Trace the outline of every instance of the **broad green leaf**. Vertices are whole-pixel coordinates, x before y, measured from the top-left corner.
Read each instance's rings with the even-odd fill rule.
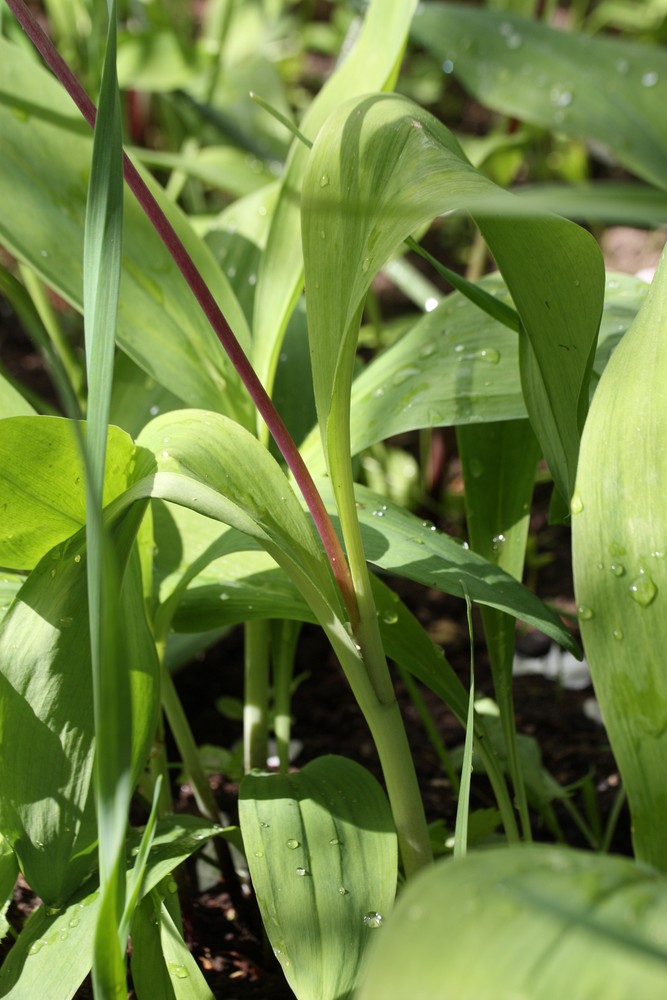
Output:
[[[27,579],[0,626],[0,667],[1,671],[0,728],[1,733],[0,776],[4,793],[0,800],[0,830],[14,848],[29,885],[47,902],[59,906],[96,867],[96,827],[92,794],[92,767],[95,748],[87,600],[85,548],[80,534],[48,551]],[[134,781],[143,767],[154,734],[157,700],[158,667],[154,642],[144,615],[141,586],[137,562],[130,558],[120,599],[125,653],[131,666],[130,680],[133,711],[132,762]],[[117,528],[114,535],[116,550],[120,559],[127,560],[142,512],[140,504]]]
[[[453,3],[423,3],[413,21],[412,36],[442,62],[446,61],[467,89],[486,106],[502,113],[600,146],[640,177],[662,188],[667,187],[667,146],[663,124],[667,76],[667,54],[658,47],[623,40],[576,34],[553,28],[539,21]]]
[[[667,635],[664,603],[667,592],[667,509],[665,503],[667,472],[664,443],[667,428],[667,260],[664,256],[642,310],[614,353],[599,382],[586,425],[575,494],[571,501],[575,586],[583,642],[610,741],[621,772],[633,820],[633,841],[637,857],[667,872],[667,844],[662,834],[667,817],[667,790],[662,779],[667,763],[667,675],[663,666]]]
[[[530,418],[561,495],[570,496],[574,480],[581,427],[588,403],[588,385],[603,300],[603,266],[599,249],[590,235],[567,220],[546,216],[510,219],[485,215],[484,197],[501,190],[469,164],[452,134],[432,116],[403,97],[376,95],[348,102],[331,115],[319,133],[309,159],[303,187],[302,221],[309,327],[318,418],[325,449],[332,453],[344,425],[361,308],[373,278],[410,233],[443,212],[470,207],[507,283],[524,328],[520,338],[520,362],[523,392]]]
[[[190,410],[175,412],[158,417],[145,428],[139,439],[142,445],[153,451],[156,457],[158,473],[148,488],[151,495],[176,502],[235,527],[259,541],[279,564],[283,565],[302,591],[323,611],[322,602],[338,616],[342,615],[339,595],[327,561],[308,520],[281,468],[257,439],[233,421],[214,413]]]
[[[352,383],[351,408],[351,450],[354,455],[385,438],[407,431],[432,426],[458,426],[483,422],[520,419],[527,415],[520,385],[518,336],[485,314],[458,293],[451,293],[436,309],[420,318],[406,334],[369,364]],[[628,275],[610,273],[607,278],[605,303],[592,379],[595,383],[613,349],[631,323],[645,297],[648,287],[644,282]],[[301,446],[302,453],[312,471],[324,470],[319,432],[316,428]],[[479,283],[488,291],[507,302],[507,290],[499,274],[493,274]]]
[[[290,314],[300,293],[303,280],[303,266],[299,209],[301,187],[308,158],[308,151],[299,140],[293,140],[259,275],[254,323],[254,344],[253,361],[260,380],[271,386],[283,334]],[[416,0],[395,0],[389,5],[383,0],[371,0],[366,12],[362,28],[354,47],[313,101],[300,126],[302,133],[312,140],[331,112],[342,103],[355,95],[391,87],[404,49],[410,24],[417,4]]]
[[[81,266],[86,189],[90,167],[91,138],[56,81],[15,46],[0,38],[0,128],[3,138],[3,155],[0,159],[0,199],[3,205],[0,235],[3,244],[80,312],[82,308]],[[254,418],[250,402],[223,350],[163,244],[129,191],[125,200],[125,236],[121,298],[117,336],[120,347],[155,380],[192,405],[222,409],[248,426]],[[202,241],[195,235],[185,218],[154,183],[150,189],[187,247],[243,347],[248,349],[249,337],[245,319],[227,281]]]
[[[23,416],[0,420],[0,507],[3,516],[0,522],[0,564],[17,569],[32,569],[47,551],[74,534],[86,523],[85,475],[76,425],[63,417]],[[103,502],[108,503],[126,489],[136,460],[136,450],[130,438],[117,428],[110,426],[107,445],[108,457]]]
[[[343,1000],[350,997],[366,945],[391,908],[396,888],[397,868],[397,845],[388,802],[374,778],[359,765],[341,756],[319,757],[298,772],[287,776],[251,772],[241,784],[239,807],[242,833],[251,876],[267,934],[287,979],[299,1000]]]
[[[33,407],[6,377],[0,374],[0,419],[16,416],[21,416],[34,415],[35,411]]]
[[[667,882],[660,876],[627,860],[559,847],[523,846],[482,851],[458,860],[446,860],[419,874],[404,890],[382,933],[371,944],[355,1000],[404,1000],[408,996],[419,996],[420,1000],[440,1000],[449,996],[464,1000],[524,998],[528,1000],[590,1000],[593,996],[617,1000],[638,996],[651,1000],[660,1000],[667,989],[667,951],[663,932],[667,913]]]
[[[9,1000],[21,1000],[44,995],[44,986],[48,983],[50,995],[59,1000],[71,1000],[92,966],[94,932],[99,910],[100,899],[96,881],[79,888],[67,902],[65,907],[57,911],[43,905],[33,912],[0,970],[0,993]],[[142,895],[146,894],[181,863],[204,845],[210,836],[222,831],[199,818],[183,815],[159,821],[157,833],[149,857]],[[130,853],[127,862],[128,873],[134,864],[134,856]],[[139,836],[134,834],[129,843],[138,842]]]
[[[368,561],[383,572],[406,578],[464,599],[466,591],[473,602],[495,608],[536,627],[577,655],[576,643],[557,615],[543,604],[535,595],[510,575],[443,532],[437,531],[433,525],[361,486],[356,486],[355,493],[364,549]],[[325,479],[318,484],[328,509],[333,510],[331,488]]]
[[[233,146],[217,145],[174,153],[138,148],[131,149],[132,157],[148,167],[155,169],[179,171],[215,189],[225,191],[238,198],[249,194],[273,181],[274,177],[260,160]]]

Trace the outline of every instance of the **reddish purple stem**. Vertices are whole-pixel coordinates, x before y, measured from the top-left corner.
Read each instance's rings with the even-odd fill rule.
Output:
[[[348,564],[330,518],[312,478],[291,436],[202,277],[178,236],[127,155],[123,154],[125,180],[168,250],[192,291],[266,424],[300,489],[322,542],[354,627],[358,622],[358,609]],[[7,4],[41,56],[67,91],[91,128],[95,128],[96,108],[84,89],[26,5],[23,0],[6,0]]]

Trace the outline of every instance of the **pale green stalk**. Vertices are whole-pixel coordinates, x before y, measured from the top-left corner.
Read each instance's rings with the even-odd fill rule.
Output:
[[[269,729],[269,705],[268,701],[269,681],[269,649],[270,627],[268,620],[246,621],[244,628],[245,641],[244,656],[245,683],[243,717],[244,741],[244,771],[266,767]]]

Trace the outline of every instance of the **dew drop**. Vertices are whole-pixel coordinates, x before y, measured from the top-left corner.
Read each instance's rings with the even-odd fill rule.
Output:
[[[264,852],[260,850],[255,852],[255,857],[259,859],[263,858],[264,856]]]
[[[368,272],[370,265],[370,256],[369,258],[368,256],[363,259],[361,267],[362,272],[364,273]]]
[[[162,458],[169,458],[169,454],[168,450],[162,450],[161,455]]]
[[[391,611],[386,611],[382,616],[382,620],[384,623],[389,625],[398,622],[398,613]]]
[[[321,175],[320,182],[320,186],[323,188],[329,185],[330,184],[330,180],[329,175],[325,173]]]
[[[559,85],[555,85],[550,92],[550,100],[553,105],[558,108],[564,108],[569,106],[573,100],[573,95],[571,91]]]
[[[491,364],[498,364],[500,357],[499,352],[494,348],[479,349],[475,355],[476,358]]]
[[[624,634],[622,628],[615,628],[612,633],[614,640],[620,641],[624,638]]]
[[[338,889],[338,894],[342,896],[344,896],[348,894],[348,890],[343,886],[339,886]]]
[[[657,72],[654,71],[650,71],[643,74],[641,78],[641,82],[643,87],[650,88],[654,86],[658,83],[659,76]]]
[[[453,72],[454,68],[454,62],[450,59],[446,59],[442,64],[442,69],[444,73],[449,75]]]
[[[435,345],[432,343],[428,343],[421,348],[419,352],[419,358],[427,358],[431,356],[435,351]]]
[[[156,405],[152,405],[149,409],[149,413],[151,416],[155,416],[159,414],[160,410],[160,407]]]
[[[260,827],[264,829],[268,829],[270,826],[270,824],[266,822],[262,821],[261,823],[260,821]]]
[[[620,563],[612,563],[610,567],[613,574],[618,577],[623,576],[625,572],[625,567]]]
[[[28,951],[28,955],[34,955],[38,953],[47,945],[47,941],[43,939],[37,939],[30,947]]]
[[[499,534],[494,536],[492,540],[493,551],[497,553],[502,551],[506,540],[505,534]]]
[[[591,608],[585,605],[579,605],[577,608],[577,614],[579,619],[586,621],[593,619],[593,612]]]
[[[287,849],[293,850],[297,849],[300,845],[299,841],[295,839],[290,839],[286,843]]]
[[[68,925],[70,929],[74,929],[78,926],[80,922],[80,918],[78,916],[74,916],[68,921]]]
[[[376,929],[382,924],[383,918],[381,914],[376,911],[369,911],[362,917],[364,926],[370,929]]]
[[[308,875],[309,873],[307,869],[302,867],[297,867],[296,870],[296,874],[299,876],[304,877]]]
[[[75,563],[80,563],[81,559],[81,555],[79,554],[78,554],[74,556],[74,559]]]
[[[180,979],[184,979],[188,978],[189,974],[185,966],[179,964],[173,963],[168,963],[169,973],[176,978]]]
[[[329,840],[329,845],[332,846],[336,846],[341,844],[341,841],[336,837],[334,837]]]
[[[630,585],[629,589],[631,598],[642,607],[647,607],[652,603],[656,596],[657,590],[656,586],[652,579],[644,570],[640,570],[640,574]]]
[[[373,395],[376,398],[380,398],[384,396],[385,395],[385,391],[384,387],[378,387],[378,388],[374,390]]]
[[[575,493],[572,498],[570,502],[570,508],[571,514],[575,515],[581,513],[584,508],[583,502],[580,496]]]

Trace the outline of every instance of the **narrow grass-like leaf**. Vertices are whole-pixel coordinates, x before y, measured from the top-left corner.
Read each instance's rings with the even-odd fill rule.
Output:
[[[488,108],[589,142],[593,140],[640,177],[662,188],[667,187],[667,147],[662,126],[667,79],[667,54],[658,46],[643,45],[623,39],[598,37],[558,30],[537,20],[519,17],[500,10],[476,9],[456,3],[423,3],[413,23],[412,35],[442,62],[449,61],[460,81]]]
[[[240,811],[242,833],[251,875],[267,933],[287,979],[299,1000],[344,1000],[351,996],[364,947],[391,910],[396,889],[397,849],[389,806],[381,788],[367,771],[346,758],[331,756],[314,760],[297,773],[283,776],[255,772],[246,776],[241,786]]]
[[[637,857],[667,872],[667,843],[661,833],[667,822],[667,790],[662,779],[667,763],[667,676],[663,665],[667,634],[664,604],[667,593],[667,511],[665,500],[667,469],[664,444],[667,428],[667,259],[664,255],[643,308],[611,358],[598,386],[587,422],[575,493],[571,502],[575,587],[582,637],[609,738],[622,775],[632,817],[634,847]]]
[[[529,515],[537,464],[541,452],[528,421],[511,421],[480,426],[472,424],[458,429],[458,443],[464,475],[468,536],[473,549],[517,579],[522,579],[529,522]],[[512,685],[512,675],[515,645],[515,623],[513,618],[487,606],[480,608],[491,666],[496,698],[500,711],[509,765],[524,836],[530,840],[530,823],[516,745]]]
[[[457,802],[454,844],[453,854],[455,858],[466,857],[467,850],[471,779],[473,766],[475,698],[474,665],[474,635],[472,621],[472,605],[469,597],[466,592],[466,602],[470,649],[470,683],[468,699],[468,709],[466,723],[466,731],[461,772],[461,779]]]

